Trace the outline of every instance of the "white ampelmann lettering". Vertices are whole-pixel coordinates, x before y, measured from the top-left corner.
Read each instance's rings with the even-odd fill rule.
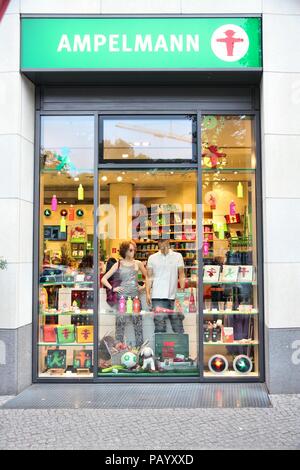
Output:
[[[82,53],[99,52],[103,48],[107,48],[109,52],[114,53],[127,52],[149,52],[153,53],[162,52],[200,52],[200,39],[198,34],[171,34],[169,35],[161,34],[154,36],[150,34],[136,34],[133,38],[129,38],[126,34],[111,34],[107,35],[103,34],[82,34],[75,34],[71,36],[67,34],[63,34],[60,39],[57,48],[57,52]]]

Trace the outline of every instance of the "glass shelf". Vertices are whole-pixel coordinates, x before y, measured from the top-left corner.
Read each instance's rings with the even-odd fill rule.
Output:
[[[253,311],[246,312],[232,311],[225,311],[219,312],[221,311],[211,311],[207,312],[203,311],[203,315],[210,316],[219,315],[217,316],[234,315],[244,315],[246,316],[257,315],[259,314],[257,310]]]
[[[257,285],[257,282],[255,281],[234,281],[230,282],[222,281],[215,281],[207,282],[209,281],[204,281],[203,284],[206,285],[234,285],[238,284],[247,285],[253,285],[253,286]]]
[[[88,312],[83,310],[83,311],[62,311],[46,312],[46,311],[38,313],[43,316],[53,316],[64,315],[83,316],[85,315],[90,316],[94,315],[94,312]]]
[[[40,342],[39,341],[38,346],[43,347],[54,347],[52,346],[59,347],[70,347],[83,346],[92,347],[95,345],[92,343],[64,343],[66,344],[50,343]]]
[[[70,286],[84,285],[88,286],[89,285],[93,285],[93,281],[78,281],[70,282],[63,281],[59,282],[42,282],[41,281],[40,286],[48,287],[55,286],[59,286],[63,285]],[[79,286],[78,288],[80,288]]]
[[[234,346],[245,346],[243,347],[250,346],[255,346],[259,345],[259,342],[255,341],[254,341],[250,343],[242,342],[244,343],[236,342],[229,343],[217,342],[203,342],[203,345],[206,346],[223,346],[227,347]]]
[[[221,168],[218,166],[215,168],[210,168],[202,167],[202,173],[215,173],[219,172],[226,173],[231,173],[238,172],[238,174],[241,173],[251,173],[255,174],[256,170],[251,168],[252,169],[238,168]]]

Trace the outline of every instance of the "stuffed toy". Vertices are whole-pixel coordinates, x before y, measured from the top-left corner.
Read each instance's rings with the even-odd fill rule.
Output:
[[[147,346],[141,350],[140,355],[143,359],[143,364],[142,369],[150,369],[151,371],[155,371],[154,354],[154,353],[151,347]]]

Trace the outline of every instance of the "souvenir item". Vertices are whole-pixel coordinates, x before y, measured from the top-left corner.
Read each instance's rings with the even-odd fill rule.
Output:
[[[131,297],[129,296],[126,303],[126,313],[128,314],[132,314],[133,312],[133,302]]]
[[[73,351],[73,365],[74,369],[82,368],[86,368],[90,369],[92,366],[92,356],[93,354],[91,350],[81,350],[77,351]]]
[[[222,282],[226,283],[227,282],[231,283],[233,282],[237,282],[238,280],[239,266],[225,265],[224,264],[221,278]]]
[[[47,352],[46,363],[48,369],[66,369],[66,350],[63,350],[56,349],[52,350],[48,350]]]
[[[196,303],[195,301],[193,288],[191,288],[191,293],[189,301],[189,312],[192,313],[196,313],[197,309],[196,307]]]
[[[177,354],[182,354],[185,358],[189,358],[189,335],[184,333],[180,334],[172,333],[155,333],[155,357],[163,359],[174,359]]]
[[[207,283],[212,283],[217,282],[219,281],[220,271],[220,266],[214,265],[207,265],[205,266],[204,267],[204,276],[203,281]]]
[[[236,214],[236,205],[234,201],[231,201],[229,210],[230,214],[230,216],[235,216]]]
[[[223,343],[233,343],[234,341],[234,331],[233,327],[225,327],[223,328],[222,337]]]
[[[228,369],[229,365],[227,359],[222,355],[213,355],[209,360],[208,365],[209,369],[212,373],[217,375],[225,373]]]
[[[126,310],[126,302],[124,296],[121,296],[119,300],[119,307],[118,309],[120,314],[125,314]]]
[[[122,355],[121,360],[121,364],[125,366],[128,369],[130,369],[136,366],[137,364],[137,357],[134,353],[129,351]]]
[[[152,349],[148,346],[147,346],[143,348],[142,349],[139,356],[143,358],[143,364],[142,368],[147,370],[150,369],[151,371],[155,371],[154,353]]]
[[[58,291],[58,309],[63,311],[64,310],[69,309],[71,308],[72,300],[71,302],[72,294],[72,289],[70,288],[59,288]]]
[[[43,328],[43,338],[44,342],[49,343],[56,343],[56,331],[57,325],[44,325]]]
[[[239,266],[239,271],[238,278],[239,282],[252,282],[253,278],[253,266]]]
[[[59,344],[72,343],[76,342],[75,341],[75,330],[74,325],[59,325],[57,328],[57,340]]]
[[[133,305],[133,313],[137,314],[140,313],[141,307],[140,301],[138,297],[137,296],[134,298]]]
[[[234,359],[233,364],[234,371],[241,375],[251,373],[251,372],[253,368],[253,364],[252,359],[245,355],[239,355]]]
[[[52,211],[56,211],[57,209],[57,204],[58,204],[56,195],[53,195],[51,202],[51,209]]]
[[[77,342],[80,343],[91,343],[93,342],[93,338],[94,332],[93,326],[89,325],[85,325],[83,326],[77,326],[76,328]]]

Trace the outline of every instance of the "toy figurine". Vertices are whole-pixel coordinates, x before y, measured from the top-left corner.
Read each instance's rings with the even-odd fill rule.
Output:
[[[150,369],[151,371],[155,371],[154,354],[154,353],[151,347],[147,346],[143,348],[142,349],[139,356],[143,358],[143,364],[142,369]]]

